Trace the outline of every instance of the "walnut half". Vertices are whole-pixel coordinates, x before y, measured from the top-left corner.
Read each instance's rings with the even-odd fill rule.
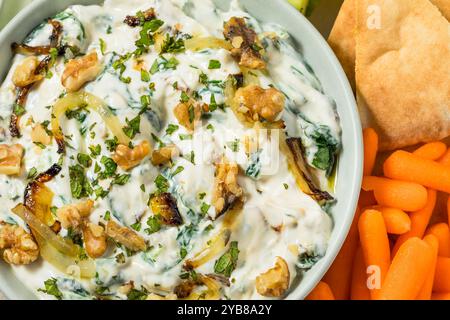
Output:
[[[264,273],[260,274],[256,279],[256,288],[258,293],[263,296],[270,297],[280,297],[285,294],[285,293],[289,287],[290,281],[290,274],[288,266],[285,260],[281,257],[277,257],[275,264],[275,266]]]
[[[96,78],[102,69],[100,62],[98,60],[98,56],[96,52],[93,52],[80,58],[72,59],[67,63],[63,74],[61,80],[62,85],[65,87],[68,92],[75,92],[79,90],[82,86]]]
[[[15,225],[0,224],[0,250],[3,250],[3,258],[7,263],[17,265],[27,265],[37,260],[39,256],[39,248],[32,236],[25,231],[22,227]]]
[[[20,173],[21,163],[24,151],[23,147],[18,144],[10,145],[0,144],[0,174],[11,175],[16,175]]]

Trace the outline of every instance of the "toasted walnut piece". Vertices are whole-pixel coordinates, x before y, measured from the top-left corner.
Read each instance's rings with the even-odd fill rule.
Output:
[[[83,218],[87,218],[91,213],[94,202],[92,200],[88,200],[75,204],[67,205],[58,209],[56,215],[61,224],[63,228],[67,229],[71,228],[78,231],[81,226]]]
[[[216,210],[216,216],[219,216],[228,210],[243,194],[243,190],[238,184],[237,178],[239,171],[238,165],[235,163],[228,163],[225,158],[221,163],[217,164],[216,165],[214,188],[212,198],[212,202]]]
[[[284,109],[285,99],[284,95],[279,91],[273,88],[264,89],[256,85],[251,85],[240,89],[239,89],[234,97],[235,103],[238,107],[237,112],[244,114],[248,120],[254,122],[264,120],[271,122],[275,121],[278,116]]]
[[[264,273],[260,274],[256,279],[256,288],[258,293],[263,296],[270,297],[280,297],[286,292],[289,287],[290,279],[290,274],[288,266],[286,262],[283,258],[277,257],[275,264],[275,266]]]
[[[36,261],[39,256],[39,248],[32,236],[25,231],[22,227],[15,225],[0,224],[0,250],[3,250],[3,258],[7,263],[17,265],[26,265]]]
[[[94,80],[101,71],[102,69],[98,59],[98,56],[96,52],[93,52],[80,58],[73,59],[69,61],[66,65],[64,72],[61,79],[61,82],[68,92],[76,92],[84,85],[88,82]]]
[[[38,124],[34,126],[31,133],[31,138],[33,142],[37,143],[41,143],[45,145],[50,145],[52,140],[51,136],[49,135],[41,124]]]
[[[12,77],[12,81],[15,86],[22,88],[34,83],[43,79],[43,75],[39,74],[40,73],[36,74],[36,72],[40,63],[37,57],[31,56],[24,59],[16,68],[14,72]]]
[[[144,251],[147,247],[144,239],[139,235],[135,232],[129,228],[120,226],[115,221],[109,221],[106,230],[106,234],[114,240],[123,245],[129,249],[136,252],[140,251]]]
[[[0,174],[11,175],[16,175],[20,173],[21,164],[24,151],[23,147],[18,144],[10,145],[0,144]]]
[[[194,131],[196,122],[200,121],[202,114],[202,108],[199,103],[192,101],[184,103],[180,103],[176,106],[174,110],[174,114],[178,121],[180,125],[191,131]]]
[[[152,154],[152,158],[151,160],[153,165],[160,165],[169,163],[172,159],[176,157],[180,154],[179,150],[176,145],[169,145],[156,150],[154,150]]]
[[[147,298],[146,300],[177,300],[177,296],[174,294],[167,294],[166,296],[162,296],[152,293],[150,293]]]
[[[135,167],[150,153],[151,147],[149,142],[145,141],[131,149],[128,146],[120,144],[117,148],[115,152],[112,156],[112,159],[124,170],[129,170]]]
[[[224,33],[225,39],[229,40],[234,48],[231,51],[232,55],[237,59],[242,67],[253,69],[263,69],[267,66],[262,57],[260,51],[262,47],[255,31],[249,27],[247,25],[244,18],[232,17],[224,26]]]
[[[118,288],[117,292],[124,295],[128,295],[131,291],[132,290],[135,288],[133,280],[129,282],[122,285]]]
[[[94,259],[101,257],[105,252],[107,248],[107,241],[106,234],[103,227],[92,223],[87,223],[83,225],[83,238],[85,246],[86,251],[89,256]]]
[[[174,292],[176,296],[180,299],[182,299],[186,298],[190,295],[197,285],[196,282],[195,282],[191,280],[185,280],[183,281],[175,287]]]

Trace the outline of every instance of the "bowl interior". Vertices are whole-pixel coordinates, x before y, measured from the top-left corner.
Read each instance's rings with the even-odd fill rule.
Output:
[[[304,276],[301,282],[289,295],[287,299],[303,299],[314,287],[323,276],[331,264],[341,247],[350,227],[356,207],[362,175],[362,146],[361,127],[353,94],[347,79],[337,59],[323,38],[311,23],[283,0],[264,1],[264,5],[261,5],[261,0],[240,0],[247,10],[260,21],[277,23],[285,28],[291,35],[297,43],[299,49],[320,80],[328,96],[335,101],[340,118],[343,131],[342,135],[343,149],[340,155],[336,186],[337,204],[332,210],[334,222],[334,229],[330,239],[326,256],[322,259],[308,272]],[[37,25],[45,18],[58,12],[73,4],[99,4],[103,0],[37,0],[21,12],[0,34],[0,65],[0,82],[9,68],[11,55],[10,44],[15,41],[20,41]],[[32,299],[36,296],[24,287],[21,282],[14,277],[10,267],[0,261],[0,288],[10,299]],[[217,4],[226,5],[230,0],[214,0]]]

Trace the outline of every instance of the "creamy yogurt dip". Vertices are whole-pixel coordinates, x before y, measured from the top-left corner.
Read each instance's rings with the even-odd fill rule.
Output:
[[[12,269],[19,279],[42,299],[152,299],[173,298],[208,299],[264,299],[285,297],[301,280],[301,276],[325,254],[332,227],[332,219],[326,211],[333,202],[333,175],[340,146],[340,127],[334,104],[324,93],[320,83],[281,27],[273,24],[261,24],[241,8],[237,1],[232,1],[228,11],[221,11],[209,0],[106,0],[102,6],[73,6],[53,17],[62,27],[60,44],[48,54],[52,60],[44,77],[32,85],[24,106],[17,106],[18,89],[13,80],[15,71],[27,57],[22,52],[16,53],[9,73],[0,89],[0,143],[4,145],[20,144],[25,149],[20,173],[15,175],[0,174],[0,230],[6,226],[20,226],[30,233],[30,227],[10,210],[24,201],[24,189],[38,175],[57,163],[61,171],[44,185],[54,194],[47,213],[54,220],[46,224],[55,230],[63,208],[91,199],[94,206],[80,224],[109,229],[111,220],[145,242],[145,248],[133,250],[109,233],[107,250],[94,259],[83,248],[70,268],[64,270],[51,259],[40,259],[29,265],[13,265]],[[73,105],[59,117],[65,148],[58,144],[55,123],[55,105],[65,97],[76,95],[62,79],[72,59],[82,59],[93,52],[97,54],[99,71],[80,88],[103,102],[106,109],[123,128],[119,140],[103,115],[86,104]],[[239,91],[252,86],[282,96],[282,110],[271,120],[260,115],[250,119],[251,125],[241,117],[250,108],[235,101]],[[248,49],[263,61],[264,68],[247,68],[232,51],[242,45],[239,38],[224,39],[224,24],[234,17],[243,17],[247,28],[256,32],[258,39]],[[147,141],[151,147],[131,168],[123,167],[114,156],[125,139],[129,151]],[[48,45],[53,28],[49,22],[42,22],[23,43],[33,47]],[[62,225],[58,237],[85,248],[87,239],[82,227]],[[228,192],[224,206],[217,198],[219,167],[223,162],[228,171],[221,187],[233,180],[238,190]],[[304,189],[293,163],[302,162],[316,187],[326,199]],[[153,201],[162,195],[170,195],[170,202],[178,216],[168,222]],[[19,114],[20,137],[12,137],[9,127],[12,111]],[[176,151],[163,163],[155,163],[155,151],[169,147]],[[184,102],[190,123],[196,123],[195,128],[183,124],[175,109]],[[51,139],[50,143],[37,142],[33,134],[36,126],[41,126]],[[300,146],[300,159],[285,142],[286,136]],[[87,276],[76,265],[81,261],[92,263]],[[257,148],[249,147],[250,136],[258,140]],[[145,14],[151,8],[155,9],[151,17]],[[230,82],[234,86],[230,100]],[[36,54],[40,61],[47,56]],[[208,43],[199,45],[196,39]],[[268,95],[261,104],[267,104]],[[197,111],[203,114],[197,119]]]

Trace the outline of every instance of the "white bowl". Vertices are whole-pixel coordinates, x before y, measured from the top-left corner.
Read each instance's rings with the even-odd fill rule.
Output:
[[[285,27],[298,44],[298,47],[321,81],[325,91],[336,103],[343,130],[342,137],[343,149],[339,158],[338,171],[336,183],[336,194],[338,202],[332,211],[334,222],[334,229],[331,236],[327,253],[312,269],[305,274],[301,282],[289,295],[286,299],[303,299],[315,286],[329,268],[344,242],[353,218],[361,185],[363,156],[361,126],[355,101],[351,88],[339,62],[326,42],[310,22],[289,5],[285,0],[240,0],[245,8],[254,16],[264,22],[273,22]],[[46,18],[74,4],[88,5],[101,3],[103,0],[35,0],[15,17],[0,33],[0,82],[9,69],[11,55],[10,44],[15,41],[20,42],[32,29]],[[15,278],[9,266],[0,261],[0,288],[9,299],[32,299],[37,297]],[[219,5],[228,3],[228,0],[215,0]]]

